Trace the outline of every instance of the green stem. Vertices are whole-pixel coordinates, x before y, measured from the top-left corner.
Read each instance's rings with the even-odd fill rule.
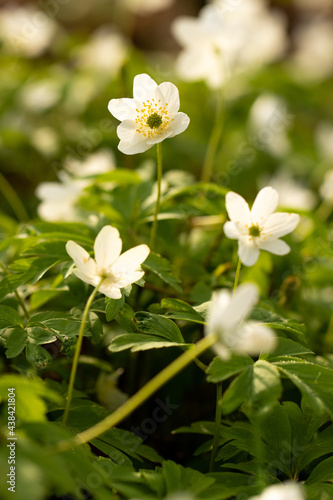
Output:
[[[214,165],[215,158],[219,144],[224,125],[222,116],[223,110],[223,95],[221,91],[217,95],[217,99],[215,117],[214,126],[210,137],[202,170],[201,175],[201,182],[209,182],[211,177]]]
[[[17,290],[14,290],[14,295],[15,293],[16,298],[21,306],[23,311],[25,315],[28,320],[30,319],[30,315],[26,307],[23,299],[20,295]],[[3,270],[7,276],[11,274],[10,273],[4,263],[0,260],[0,266]]]
[[[234,294],[237,288],[240,274],[241,262],[241,261],[239,258],[238,261],[236,272],[234,284],[233,289],[233,294]]]
[[[221,404],[222,392],[222,382],[216,384],[216,404],[215,423],[214,436],[213,441],[213,445],[211,454],[209,472],[214,472],[215,466],[215,461],[218,449],[220,433],[221,426],[222,408]]]
[[[154,218],[151,230],[150,241],[150,247],[152,251],[154,249],[157,229],[157,220],[159,212],[160,207],[161,187],[162,176],[163,172],[162,163],[162,152],[161,143],[158,143],[157,146],[157,196],[154,213]]]
[[[19,221],[25,221],[29,219],[29,216],[25,208],[17,194],[5,177],[0,172],[0,190],[5,198],[6,198],[13,211],[17,217]]]
[[[80,327],[79,334],[77,340],[75,352],[71,371],[69,383],[66,404],[62,422],[66,424],[68,417],[71,402],[72,398],[75,380],[77,370],[78,362],[82,344],[84,330],[89,311],[92,303],[94,299],[103,280],[95,287],[86,304],[83,314]]]
[[[180,356],[160,372],[120,407],[102,421],[79,434],[71,439],[59,442],[53,447],[49,451],[53,453],[59,453],[81,445],[94,439],[119,423],[126,418],[135,410],[140,406],[153,394],[198,356],[214,344],[218,339],[218,335],[212,334],[205,337],[198,342],[193,349],[189,349]]]

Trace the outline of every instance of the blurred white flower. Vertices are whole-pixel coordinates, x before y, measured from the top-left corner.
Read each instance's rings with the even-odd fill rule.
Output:
[[[279,198],[279,207],[290,208],[300,210],[312,210],[316,203],[316,197],[313,191],[293,179],[291,175],[286,171],[281,170],[276,175],[265,180],[263,185],[267,185],[267,184],[277,191]]]
[[[294,54],[291,58],[289,64],[290,71],[296,79],[304,83],[304,80],[317,82],[329,77],[333,72],[333,60],[332,56],[333,50],[333,26],[331,21],[325,18],[320,18],[312,17],[310,21],[299,26],[295,33],[294,42],[296,48]]]
[[[287,130],[290,125],[291,118],[287,111],[286,102],[276,95],[267,93],[258,97],[250,109],[249,118],[249,124],[250,130],[255,136],[255,144],[257,148],[265,150],[275,156],[286,156],[290,150],[290,143],[287,134]]]
[[[75,221],[80,220],[79,210],[77,206],[77,202],[82,195],[83,189],[87,186],[87,182],[82,180],[75,180],[70,177],[64,172],[59,172],[58,177],[59,175],[60,182],[43,182],[38,185],[36,191],[36,195],[41,201],[37,209],[38,216],[43,220],[55,222],[64,221]]]
[[[189,117],[184,113],[178,112],[180,104],[179,99],[179,93],[177,87],[169,82],[165,82],[159,85],[146,74],[141,74],[134,77],[133,93],[134,99],[127,98],[113,99],[109,102],[108,108],[115,118],[123,122],[117,128],[117,133],[120,140],[118,147],[120,151],[126,154],[134,154],[144,152],[154,145],[166,139],[182,133],[188,127],[189,121]]]
[[[95,287],[103,280],[98,290],[109,298],[118,299],[122,298],[121,289],[125,288],[141,279],[145,275],[140,266],[148,256],[150,251],[149,247],[144,244],[139,245],[127,251],[121,255],[122,243],[118,230],[111,226],[104,226],[97,236],[94,245],[95,260],[91,258],[88,252],[82,247],[73,241],[68,241],[66,245],[66,251],[74,261],[76,267],[72,270],[76,276],[83,281]]]
[[[317,127],[315,133],[315,139],[317,147],[323,159],[329,162],[333,162],[333,124],[326,122],[321,122]]]
[[[224,231],[227,237],[238,240],[238,255],[242,263],[247,266],[251,266],[255,264],[259,258],[260,250],[265,250],[277,255],[284,255],[290,252],[290,247],[284,241],[279,238],[288,234],[296,228],[300,218],[298,214],[286,213],[273,213],[276,209],[278,205],[278,195],[277,191],[270,187],[264,187],[258,194],[254,202],[251,211],[248,204],[243,197],[234,192],[227,193],[226,198],[226,207],[230,220],[224,224]]]
[[[177,61],[177,71],[180,77],[186,81],[205,80],[208,86],[212,88],[218,88],[225,82],[228,77],[246,70],[252,70],[281,56],[286,48],[285,22],[283,18],[275,12],[270,12],[262,0],[241,0],[229,8],[225,8],[224,2],[216,2],[201,9],[198,18],[183,16],[176,19],[172,25],[172,31],[176,39],[184,50],[180,54]]]
[[[325,175],[324,180],[321,186],[319,191],[321,196],[327,203],[332,204],[333,204],[333,170],[329,170]]]
[[[55,129],[48,126],[43,126],[45,127],[40,127],[32,130],[30,139],[35,148],[41,153],[47,156],[55,154],[59,149],[59,138],[57,133]]]
[[[303,492],[301,485],[290,481],[283,484],[273,485],[266,488],[260,495],[252,497],[248,500],[307,500]]]
[[[77,55],[77,63],[79,67],[96,70],[101,72],[101,76],[106,74],[107,78],[117,76],[127,56],[128,50],[128,44],[124,38],[120,35],[107,27],[102,27],[93,33],[87,43],[79,48]]]
[[[114,411],[124,403],[128,399],[128,395],[117,388],[117,383],[120,373],[117,371],[111,374],[103,372],[99,375],[96,385],[97,398],[100,403],[106,408],[110,411]]]
[[[38,56],[46,50],[51,44],[58,29],[58,25],[47,13],[42,10],[38,10],[30,6],[25,7],[13,7],[0,10],[0,37],[3,41],[6,49],[10,52],[28,57],[34,57]]]
[[[66,160],[64,165],[65,169],[75,176],[79,178],[107,173],[115,168],[115,159],[113,154],[110,150],[106,149],[102,149],[90,155],[82,161],[75,160],[74,157],[68,157]]]
[[[19,93],[19,102],[30,111],[38,112],[42,112],[54,106],[60,100],[62,91],[62,82],[58,81],[55,79],[45,79],[26,83],[25,83]]]
[[[253,284],[247,283],[239,286],[234,294],[230,290],[224,289],[214,293],[208,315],[207,324],[205,330],[205,335],[214,334],[219,334],[219,341],[214,344],[213,348],[222,359],[228,359],[231,352],[253,355],[258,355],[261,351],[268,352],[273,350],[276,345],[276,337],[274,333],[271,329],[260,323],[253,321],[244,321],[251,311],[258,300],[258,288]]]
[[[147,14],[155,12],[166,8],[173,4],[175,0],[121,0],[121,5],[125,7],[130,11],[136,14]]]

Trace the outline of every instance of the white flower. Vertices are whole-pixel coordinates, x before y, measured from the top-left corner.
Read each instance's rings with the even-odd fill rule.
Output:
[[[279,207],[290,208],[300,210],[312,210],[316,204],[316,198],[312,190],[307,188],[299,182],[295,181],[288,171],[284,170],[280,170],[277,174],[267,180],[261,185],[266,185],[268,184],[278,192],[279,200]]]
[[[80,178],[84,177],[97,175],[109,172],[115,168],[115,159],[113,154],[110,150],[106,149],[101,149],[90,155],[81,162],[74,159],[74,157],[67,157],[64,165],[66,169],[72,174]]]
[[[140,266],[146,259],[150,251],[149,247],[144,244],[139,245],[127,251],[121,255],[122,243],[118,230],[111,226],[104,226],[97,236],[94,245],[95,260],[91,258],[88,252],[78,244],[72,241],[67,242],[66,247],[66,251],[74,261],[76,267],[74,270],[75,275],[83,281],[95,287],[100,283],[102,278],[104,278],[102,283],[99,288],[99,291],[108,297],[115,299],[122,298],[121,289],[125,288],[141,279],[145,275]]]
[[[189,117],[184,113],[178,112],[180,104],[179,99],[179,93],[177,87],[169,82],[165,82],[159,85],[146,74],[139,74],[134,79],[133,94],[134,98],[113,99],[109,102],[108,109],[116,118],[122,122],[117,129],[117,133],[120,140],[118,147],[120,151],[126,154],[134,154],[144,152],[154,145],[166,139],[182,133],[188,127],[189,121]]]
[[[58,221],[72,221],[79,220],[79,211],[76,205],[81,196],[84,189],[87,185],[87,182],[82,180],[75,180],[69,177],[66,173],[61,171],[58,175],[61,182],[43,182],[38,185],[36,191],[36,195],[41,201],[37,209],[37,212],[40,218],[45,220],[54,222]]]
[[[286,132],[290,123],[291,118],[288,114],[285,101],[279,97],[273,94],[265,93],[258,97],[250,109],[249,118],[249,124],[251,132],[255,134],[254,139],[254,145],[260,149],[266,150],[274,156],[285,156],[290,150],[290,143]]]
[[[118,74],[127,56],[128,50],[128,44],[123,37],[106,26],[101,28],[100,28],[92,34],[88,42],[80,48],[77,55],[78,57],[78,64],[80,67],[100,71],[101,75],[107,75],[107,79]]]
[[[284,484],[274,485],[267,487],[260,495],[252,497],[248,500],[306,500],[306,499],[303,493],[302,487],[298,484],[290,481]]]
[[[6,48],[11,52],[22,55],[26,57],[34,57],[38,56],[46,50],[50,45],[58,30],[58,26],[52,17],[42,10],[38,10],[30,6],[27,7],[13,7],[0,10],[0,37],[4,42]]]
[[[273,213],[276,209],[278,205],[278,194],[276,190],[270,187],[265,187],[258,194],[254,202],[251,210],[243,197],[234,192],[227,193],[226,198],[226,207],[230,220],[224,224],[224,231],[227,237],[233,239],[238,239],[239,243],[238,251],[238,255],[242,263],[248,266],[254,265],[257,261],[259,256],[260,250],[266,250],[277,255],[284,255],[290,252],[290,248],[284,241],[279,238],[288,234],[295,229],[299,221],[299,215],[291,213]]]
[[[294,44],[296,48],[295,54],[291,58],[289,66],[294,77],[304,84],[304,80],[315,82],[329,77],[333,72],[333,59],[331,55],[333,52],[333,28],[331,20],[326,17],[317,17],[313,16],[310,21],[299,26],[295,34]]]
[[[121,6],[125,6],[127,9],[136,14],[146,14],[155,12],[166,8],[170,6],[175,0],[121,0]]]
[[[267,10],[265,4],[258,0],[242,0],[227,8],[217,2],[202,8],[198,18],[183,16],[176,19],[172,25],[172,32],[178,42],[184,50],[180,54],[177,61],[177,71],[180,77],[186,81],[205,80],[208,86],[212,88],[218,88],[223,84],[229,75],[252,69],[277,58],[283,53],[286,43],[284,21],[281,17]]]
[[[248,283],[239,286],[234,294],[225,288],[214,294],[208,315],[208,319],[205,331],[205,335],[214,334],[219,334],[219,341],[214,344],[214,348],[219,356],[223,359],[228,359],[230,356],[230,351],[252,355],[258,354],[262,351],[267,352],[271,351],[276,346],[276,338],[274,332],[266,326],[254,321],[243,321],[250,313],[258,299],[258,288],[253,284]]]

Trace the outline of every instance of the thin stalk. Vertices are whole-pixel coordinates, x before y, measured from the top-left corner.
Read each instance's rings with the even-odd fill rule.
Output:
[[[157,221],[160,208],[161,186],[162,176],[163,172],[162,161],[162,152],[161,143],[158,143],[157,146],[157,196],[154,213],[154,218],[151,230],[150,241],[150,247],[153,251],[155,244],[157,228]]]
[[[234,294],[237,288],[240,274],[241,262],[241,261],[239,258],[238,261],[236,272],[234,284],[233,289],[233,294]]]
[[[71,402],[72,398],[75,380],[77,369],[79,357],[82,345],[83,335],[86,322],[91,305],[94,299],[103,280],[101,280],[99,284],[95,287],[86,304],[83,314],[80,327],[79,334],[77,340],[75,352],[71,371],[69,383],[66,404],[62,422],[66,424],[68,417]]]
[[[0,172],[0,190],[12,209],[19,221],[25,221],[29,219],[29,216],[25,208],[17,194],[5,177]]]
[[[211,135],[209,141],[203,166],[201,174],[201,182],[205,183],[209,182],[213,171],[214,163],[221,136],[223,129],[224,124],[223,119],[223,113],[224,109],[223,102],[223,96],[222,91],[219,91],[217,95],[217,99],[215,117],[214,124]]]
[[[54,446],[49,449],[49,452],[54,453],[64,452],[65,451],[81,445],[92,440],[118,424],[130,415],[135,410],[140,406],[153,394],[185,367],[198,356],[214,344],[218,339],[217,335],[213,334],[205,337],[198,342],[193,349],[189,349],[180,356],[160,372],[120,407],[107,417],[95,425],[89,428],[71,439],[59,442]]]
[[[216,384],[216,402],[215,425],[213,441],[213,444],[210,461],[209,472],[214,472],[215,466],[215,461],[218,449],[221,425],[222,409],[221,402],[220,402],[222,395],[222,382]]]
[[[20,295],[17,290],[14,290],[14,295],[15,293],[16,298],[21,306],[23,311],[25,315],[28,320],[30,319],[30,315],[26,307],[23,299]],[[11,274],[10,273],[4,263],[0,260],[0,266],[3,270],[7,276]]]

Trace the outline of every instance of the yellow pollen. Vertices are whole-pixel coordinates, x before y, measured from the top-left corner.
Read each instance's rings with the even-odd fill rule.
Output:
[[[138,127],[135,131],[141,134],[148,139],[165,135],[170,121],[171,121],[168,112],[168,102],[163,106],[160,105],[160,99],[157,103],[155,99],[149,100],[142,103],[141,109],[136,109],[137,115],[135,121]]]

